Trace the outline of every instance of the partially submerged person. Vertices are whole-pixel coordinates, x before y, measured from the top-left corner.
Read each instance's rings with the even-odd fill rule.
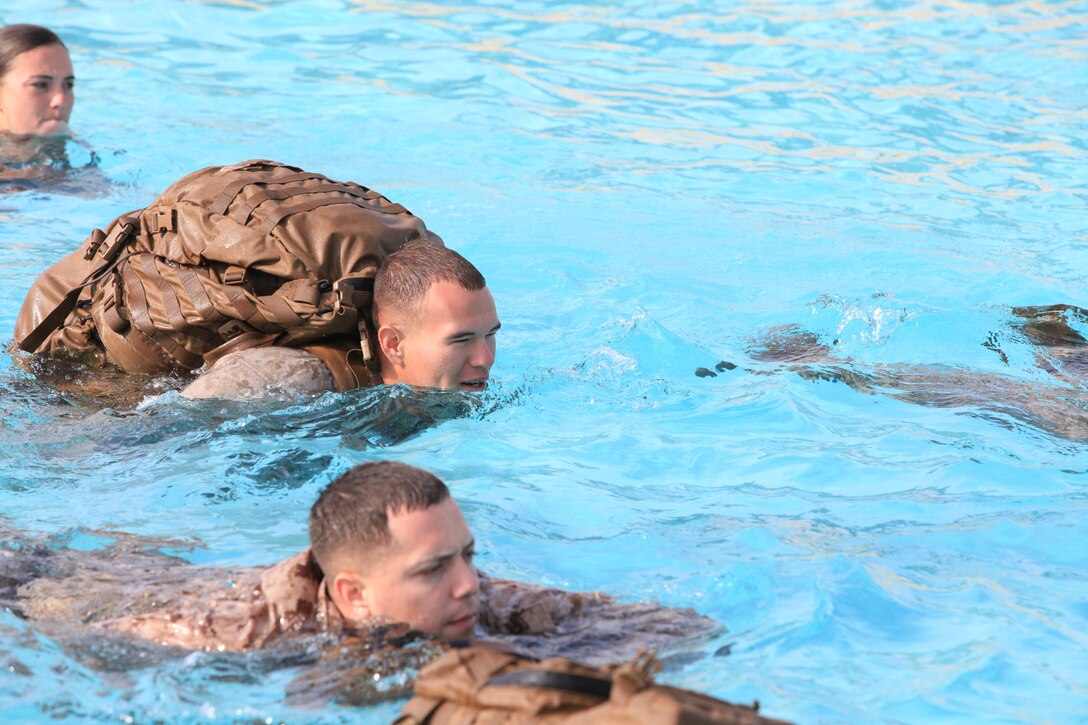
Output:
[[[1046,373],[1052,381],[1029,379],[941,364],[885,364],[864,366],[834,353],[838,341],[829,342],[795,325],[778,326],[752,344],[749,349],[754,362],[780,364],[782,368],[743,367],[746,372],[765,376],[784,369],[806,380],[841,383],[859,392],[882,395],[908,403],[939,408],[964,408],[966,413],[1005,425],[1024,423],[1058,437],[1081,441],[1088,440],[1088,416],[1085,412],[1082,392],[1088,381],[1088,339],[1082,331],[1088,330],[1088,310],[1072,304],[1013,307],[1008,325],[1012,333],[991,333],[983,346],[995,353],[1006,366],[1010,357],[1002,347],[1001,338],[1030,347],[1035,366]],[[720,361],[713,370],[701,367],[694,372],[700,378],[712,378],[739,367],[730,361]]]
[[[0,28],[0,133],[23,136],[64,134],[68,132],[68,123],[74,104],[75,75],[66,46],[55,33],[44,27],[26,24],[16,24]]]
[[[247,398],[333,389],[344,391],[392,382],[477,390],[485,386],[498,323],[493,301],[480,273],[456,253],[441,251],[444,242],[417,217],[369,188],[273,161],[251,160],[237,164],[198,170],[175,182],[145,208],[124,214],[89,235],[83,245],[41,273],[27,294],[15,326],[15,345],[35,356],[16,360],[44,378],[54,362],[125,371],[139,384],[167,376],[190,378],[212,365],[212,376],[185,392],[186,396]],[[372,314],[376,274],[388,267],[379,295],[387,298],[379,325]],[[413,242],[422,248],[405,253],[407,271],[396,275],[387,258]],[[431,268],[413,273],[415,263]]]
[[[1012,312],[1016,319],[1014,327],[1024,338],[1036,348],[1035,361],[1037,366],[1064,383],[1073,386],[1082,385],[1088,381],[1088,317],[1088,310],[1075,305],[1065,304],[1013,307]],[[1008,356],[996,345],[987,343],[987,347],[995,351],[1004,363],[1008,365]]]
[[[644,652],[673,650],[721,631],[716,623],[689,610],[619,603],[601,594],[581,594],[488,578],[476,570],[474,536],[445,484],[427,472],[398,462],[361,464],[328,485],[312,508],[309,525],[311,548],[267,569],[231,570],[190,565],[152,550],[145,542],[125,539],[119,549],[57,550],[18,540],[0,549],[0,602],[56,638],[74,622],[105,637],[134,637],[140,642],[221,652],[286,649],[285,666],[310,665],[288,687],[288,703],[315,707],[331,698],[342,704],[359,704],[405,694],[408,683],[399,669],[420,670],[414,698],[404,707],[403,723],[476,722],[469,715],[487,716],[494,722],[569,722],[684,722],[783,725],[758,715],[758,705],[749,708],[652,682],[658,667]],[[119,641],[111,647],[93,647],[87,661],[116,669],[123,664],[100,660],[103,652],[125,652]],[[307,634],[334,638],[330,647],[291,647]],[[142,650],[135,661],[154,662],[162,657]]]
[[[424,471],[401,463],[381,462],[359,465],[329,485],[314,504],[310,517],[311,548],[269,568],[227,569],[194,566],[143,547],[128,557],[102,552],[49,553],[21,543],[15,550],[28,556],[0,556],[0,603],[48,626],[80,622],[102,632],[127,633],[162,645],[217,651],[246,651],[276,645],[303,634],[349,633],[397,623],[446,641],[467,640],[479,635],[499,636],[540,656],[565,655],[598,662],[621,662],[640,648],[662,648],[719,631],[718,624],[691,611],[634,603],[617,603],[605,595],[574,593],[485,577],[474,565],[474,538],[458,506],[441,480]]]
[[[74,104],[75,75],[67,48],[53,31],[37,25],[17,24],[0,28],[0,182],[15,184],[40,180],[58,165],[65,166],[64,138],[69,132],[68,124]]]
[[[373,310],[382,383],[478,392],[486,387],[496,351],[496,335],[500,327],[495,303],[482,274],[465,258],[449,248],[415,241],[389,256],[378,271],[374,284]],[[266,396],[269,390],[310,394],[337,389],[329,367],[313,352],[280,347],[262,347],[232,353],[215,362],[211,369],[182,391],[185,397],[246,399]]]

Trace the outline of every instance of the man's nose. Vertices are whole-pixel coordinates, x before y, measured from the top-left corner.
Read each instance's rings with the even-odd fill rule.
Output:
[[[455,579],[452,592],[455,599],[461,599],[475,595],[479,590],[478,576],[475,567],[470,563],[461,559],[457,565],[454,573]]]
[[[486,337],[475,344],[470,362],[475,367],[489,368],[493,365],[495,358],[495,349],[492,343]]]

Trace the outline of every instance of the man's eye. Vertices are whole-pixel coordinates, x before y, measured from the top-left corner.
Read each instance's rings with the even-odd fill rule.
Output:
[[[31,83],[32,87],[38,90],[44,90],[48,87],[46,82],[42,81],[36,81]]]
[[[470,562],[474,559],[476,551],[473,549],[464,552],[464,556],[465,560]]]
[[[73,90],[75,86],[75,82],[73,81],[66,81],[64,84],[65,89],[68,90]]]

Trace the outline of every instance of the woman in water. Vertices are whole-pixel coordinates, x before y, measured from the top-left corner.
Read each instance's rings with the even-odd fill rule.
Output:
[[[66,46],[54,32],[44,27],[26,24],[17,24],[0,28],[0,181],[25,186],[25,182],[41,182],[68,168],[64,145],[68,130],[68,122],[74,103],[74,73]]]

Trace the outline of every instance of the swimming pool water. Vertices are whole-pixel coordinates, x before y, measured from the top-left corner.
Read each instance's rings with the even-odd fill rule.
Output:
[[[115,215],[142,206],[175,179],[197,168],[264,156],[376,188],[416,213],[487,275],[503,321],[494,389],[479,408],[399,441],[368,434],[362,393],[276,411],[184,406],[170,393],[117,412],[59,400],[0,358],[0,512],[19,527],[46,534],[84,528],[199,539],[191,560],[228,565],[273,563],[306,545],[305,514],[320,487],[359,461],[398,459],[434,470],[450,483],[482,545],[481,565],[492,574],[699,609],[730,631],[677,657],[665,680],[739,702],[759,698],[767,715],[808,723],[1022,722],[1069,723],[1088,721],[1088,394],[1084,376],[1048,374],[1038,362],[1061,363],[1018,331],[1013,305],[1085,304],[1088,105],[1088,11],[1077,2],[613,2],[88,2],[0,6],[0,22],[38,22],[56,29],[70,46],[78,78],[73,161],[98,165],[72,174],[68,186],[0,196],[0,338],[9,339],[22,297],[37,273]],[[93,670],[13,616],[0,615],[0,711],[6,721],[388,721],[397,707],[297,709],[283,701],[291,670],[246,677],[199,653],[123,673]],[[793,330],[806,330],[831,350],[832,361],[797,367],[762,359],[757,349]],[[805,373],[837,367],[879,378],[875,394]],[[712,378],[694,374],[722,360],[737,365]]]

